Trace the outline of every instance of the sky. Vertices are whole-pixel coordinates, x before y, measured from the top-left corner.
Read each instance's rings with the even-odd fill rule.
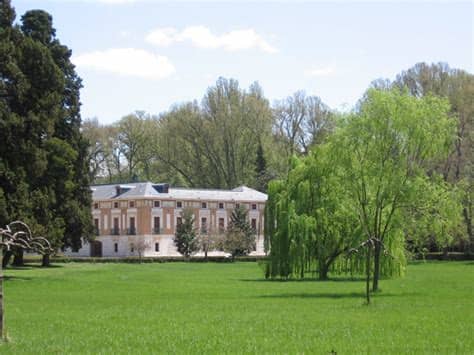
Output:
[[[298,90],[318,96],[333,109],[346,110],[353,106],[374,79],[381,78],[395,79],[396,74],[411,67],[418,62],[446,62],[452,67],[474,72],[474,6],[472,1],[458,2],[408,2],[378,1],[360,2],[346,1],[324,2],[317,1],[241,2],[220,1],[208,2],[197,2],[138,0],[12,0],[18,20],[25,11],[32,9],[43,9],[52,14],[57,37],[73,51],[72,59],[84,85],[81,94],[83,120],[96,117],[102,124],[109,124],[138,109],[155,115],[168,110],[174,105],[192,100],[200,100],[219,77],[234,78],[246,89],[257,80],[270,102],[283,99]]]

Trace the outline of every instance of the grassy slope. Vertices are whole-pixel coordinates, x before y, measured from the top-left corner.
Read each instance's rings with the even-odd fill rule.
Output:
[[[6,325],[11,342],[0,346],[0,353],[180,353],[328,353],[333,349],[339,354],[368,353],[474,353],[474,262],[434,263],[410,265],[406,278],[381,281],[382,292],[376,296],[371,307],[363,305],[364,283],[359,281],[299,282],[262,282],[262,273],[256,263],[217,264],[174,263],[133,265],[125,264],[68,264],[49,269],[10,270],[6,272]]]

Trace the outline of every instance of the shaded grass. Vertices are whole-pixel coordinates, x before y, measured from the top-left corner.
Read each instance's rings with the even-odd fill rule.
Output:
[[[382,292],[373,296],[373,305],[364,306],[364,282],[360,280],[337,279],[325,282],[262,282],[262,272],[256,263],[223,263],[105,264],[65,264],[62,268],[8,270],[5,288],[6,298],[6,324],[10,342],[0,346],[1,354],[27,354],[99,353],[106,354],[193,353],[288,353],[327,354],[334,350],[339,354],[369,353],[450,354],[468,354],[474,352],[474,270],[472,262],[432,262],[409,265],[406,278],[381,281]]]

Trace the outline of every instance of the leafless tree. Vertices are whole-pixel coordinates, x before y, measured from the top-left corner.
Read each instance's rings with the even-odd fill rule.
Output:
[[[12,248],[20,249],[26,251],[35,252],[44,255],[50,255],[53,251],[48,240],[42,237],[33,237],[30,228],[24,223],[19,221],[15,221],[7,225],[5,229],[0,228],[0,339],[4,340],[4,310],[3,281],[2,260],[4,251],[8,251]]]
[[[138,255],[139,259],[140,264],[146,250],[150,249],[150,242],[142,236],[136,236],[134,241],[131,243],[131,247],[135,250]]]

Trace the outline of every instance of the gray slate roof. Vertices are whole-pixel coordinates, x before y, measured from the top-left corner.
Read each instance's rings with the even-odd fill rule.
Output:
[[[223,190],[176,188],[170,187],[167,193],[160,193],[153,187],[159,185],[148,182],[140,182],[138,183],[117,184],[103,185],[94,185],[90,187],[93,193],[93,200],[125,199],[140,198],[157,198],[179,200],[194,200],[217,201],[246,201],[265,202],[267,199],[267,195],[256,190],[243,186],[238,187],[232,190]],[[120,186],[124,192],[117,196],[117,186]]]

